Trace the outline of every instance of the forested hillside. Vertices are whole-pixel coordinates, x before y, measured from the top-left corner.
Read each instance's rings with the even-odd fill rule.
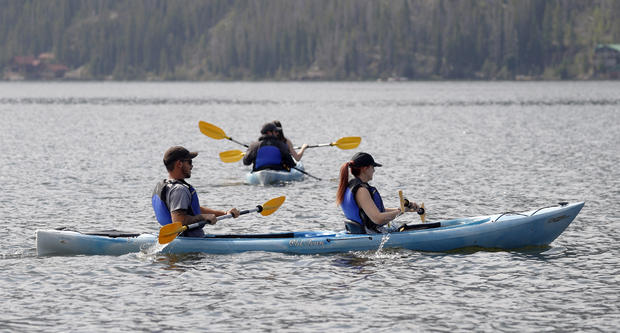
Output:
[[[263,0],[246,1],[212,0],[91,0],[0,0],[0,70],[4,73],[21,70],[24,61],[16,65],[16,57],[47,55],[48,61],[66,66],[67,77],[79,79],[156,80],[260,80],[267,79],[286,80],[313,79],[336,80],[413,79],[582,79],[592,77],[594,48],[600,43],[620,43],[620,0],[577,1],[543,0],[464,1],[436,0]]]

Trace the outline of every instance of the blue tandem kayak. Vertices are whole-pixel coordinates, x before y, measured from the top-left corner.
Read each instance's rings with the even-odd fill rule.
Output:
[[[268,170],[268,169],[252,172],[246,173],[246,184],[255,185],[269,185],[293,181],[300,181],[304,179],[304,173],[298,170],[305,171],[302,163],[298,161],[296,168],[298,169],[293,168],[289,171],[281,170]]]
[[[239,253],[249,251],[261,251],[300,254],[310,254],[376,250],[380,248],[402,248],[412,250],[441,252],[469,247],[475,247],[497,249],[515,249],[531,246],[546,246],[557,238],[573,220],[584,206],[584,202],[569,204],[563,203],[559,205],[520,213],[507,213],[449,220],[411,226],[410,230],[385,234],[352,234],[345,231],[309,231],[267,234],[242,234],[208,235],[204,238],[178,237],[160,251],[164,253],[186,253],[199,252],[217,254]],[[157,243],[157,234],[134,234],[114,232],[88,233],[60,230],[36,230],[37,256],[60,255],[121,255],[145,250]]]

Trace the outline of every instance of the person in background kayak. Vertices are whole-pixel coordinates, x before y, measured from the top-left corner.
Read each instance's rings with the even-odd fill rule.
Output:
[[[156,185],[152,197],[152,204],[157,220],[162,226],[173,222],[180,222],[184,225],[188,225],[194,223],[202,221],[207,221],[213,226],[217,221],[215,217],[230,214],[235,218],[239,216],[239,212],[237,208],[233,208],[227,211],[216,210],[200,206],[196,190],[184,180],[190,178],[193,167],[192,159],[199,154],[196,152],[190,152],[182,146],[175,146],[170,148],[165,152],[163,160],[165,166],[169,174],[168,178],[161,181]],[[181,236],[192,237],[202,237],[205,235],[201,227],[185,231]]]
[[[304,153],[308,146],[309,145],[304,143],[301,147],[299,152],[297,152],[294,148],[292,141],[287,138],[284,136],[282,126],[280,121],[276,120],[272,121],[277,128],[278,128],[276,137],[277,136],[281,141],[285,142],[288,148],[291,155],[296,161],[300,161]]]
[[[373,158],[370,154],[363,152],[359,152],[354,155],[350,161],[344,163],[341,167],[339,184],[336,201],[343,211],[346,218],[355,223],[346,223],[347,229],[352,233],[384,233],[393,231],[397,228],[392,229],[384,226],[389,222],[395,219],[401,212],[399,208],[385,208],[381,197],[377,189],[367,184],[373,177],[376,167],[381,167],[382,165],[375,162]],[[417,203],[410,203],[405,211],[417,211],[418,207]],[[349,181],[349,168],[354,177]]]
[[[266,169],[275,170],[289,170],[296,165],[287,146],[282,140],[278,139],[277,134],[280,129],[274,123],[270,122],[263,125],[261,132],[261,136],[258,141],[251,143],[243,159],[243,165],[248,165],[253,164],[253,171],[257,171]]]

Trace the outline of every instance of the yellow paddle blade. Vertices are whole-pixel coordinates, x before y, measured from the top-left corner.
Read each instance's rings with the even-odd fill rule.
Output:
[[[187,226],[183,226],[181,222],[174,222],[166,225],[161,228],[159,233],[158,240],[159,244],[166,244],[170,242],[175,239],[178,235],[187,229]]]
[[[230,151],[225,151],[220,153],[219,155],[221,160],[226,163],[233,163],[238,161],[242,159],[245,154],[245,153],[239,150],[228,150]]]
[[[420,215],[421,220],[424,224],[425,222],[426,214],[426,210],[424,208],[424,203],[421,203],[420,207],[424,209],[424,214]]]
[[[405,203],[402,190],[399,190],[398,193],[400,202],[400,206],[401,214],[405,212]]]
[[[358,147],[361,142],[361,137],[343,137],[336,141],[336,142],[332,143],[332,145],[344,150],[353,149],[357,147]]]
[[[260,213],[261,215],[266,216],[270,215],[273,213],[282,205],[286,198],[285,196],[279,196],[281,197],[274,198],[266,202],[262,205],[262,210]]]
[[[217,140],[224,139],[229,139],[229,138],[224,131],[220,128],[212,124],[203,121],[199,121],[199,127],[201,132],[205,135],[212,138]]]

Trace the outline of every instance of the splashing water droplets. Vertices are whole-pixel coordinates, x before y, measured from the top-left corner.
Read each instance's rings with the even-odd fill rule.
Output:
[[[390,234],[383,234],[381,241],[377,250],[376,253],[379,254],[383,248],[385,244],[389,239],[390,238]]]
[[[169,244],[161,244],[157,241],[156,241],[152,244],[143,246],[137,254],[138,257],[142,259],[154,259],[158,253],[159,253]]]

